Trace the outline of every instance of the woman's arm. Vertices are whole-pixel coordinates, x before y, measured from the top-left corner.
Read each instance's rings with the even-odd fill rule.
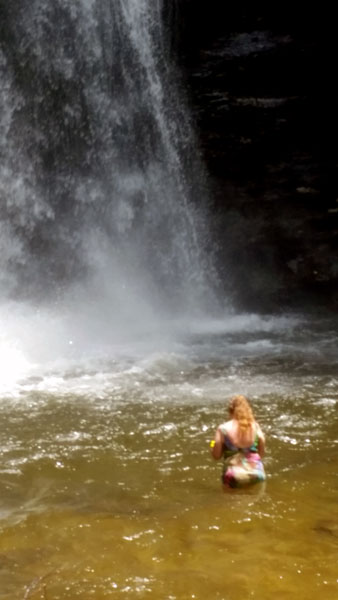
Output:
[[[258,451],[261,458],[263,458],[265,453],[265,437],[259,425],[258,426],[258,431],[257,429],[258,439]]]
[[[223,454],[224,438],[223,434],[219,428],[216,431],[214,442],[211,449],[211,453],[214,459],[217,460],[221,458]]]

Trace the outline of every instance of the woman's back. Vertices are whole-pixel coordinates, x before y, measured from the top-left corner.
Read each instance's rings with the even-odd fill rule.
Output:
[[[225,443],[228,441],[234,448],[241,449],[248,449],[253,446],[258,434],[258,425],[255,421],[248,426],[245,430],[240,429],[239,424],[235,419],[233,419],[220,425],[219,428],[223,434],[225,439]]]

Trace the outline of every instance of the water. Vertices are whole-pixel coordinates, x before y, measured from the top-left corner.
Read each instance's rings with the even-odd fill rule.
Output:
[[[0,417],[1,460],[0,547],[0,598],[15,600],[27,593],[29,598],[123,598],[132,595],[142,598],[219,598],[258,597],[268,600],[273,592],[275,597],[332,598],[337,593],[338,488],[336,451],[338,440],[338,370],[335,353],[337,334],[333,322],[315,323],[299,317],[264,318],[253,315],[229,315],[221,322],[190,322],[189,329],[174,339],[121,345],[116,353],[29,365],[2,390]],[[227,398],[238,391],[250,395],[258,419],[267,436],[266,484],[247,491],[223,493],[220,482],[221,465],[212,461],[207,446],[218,423],[224,420]]]
[[[205,186],[203,172],[183,94],[179,94],[180,85],[169,54],[162,2],[105,0],[72,2],[60,0],[51,5],[41,0],[2,8],[2,42],[0,48],[0,70],[4,84],[1,91],[1,147],[0,194],[2,199],[0,298],[45,299],[52,303],[96,304],[100,290],[100,310],[116,316],[114,326],[126,329],[138,310],[140,320],[151,322],[153,314],[178,310],[184,304],[188,311],[200,305],[210,286],[210,263],[206,256]]]
[[[337,322],[327,316],[237,314],[224,299],[214,303],[214,268],[206,251],[207,221],[203,206],[204,178],[184,101],[167,49],[168,38],[163,3],[144,0],[93,0],[44,2],[36,0],[1,7],[0,176],[1,211],[0,286],[0,600],[46,600],[124,598],[209,599],[290,598],[331,600],[338,592],[337,552],[338,535],[336,446],[338,442],[337,403],[338,399]],[[235,393],[248,394],[267,438],[266,485],[224,494],[220,484],[221,465],[211,460],[208,444],[218,423],[224,420],[226,400]]]

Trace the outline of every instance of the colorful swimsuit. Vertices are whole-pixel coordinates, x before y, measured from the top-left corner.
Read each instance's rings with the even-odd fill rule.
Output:
[[[228,433],[224,424],[219,427],[224,437],[224,446],[223,455],[225,462],[222,477],[223,484],[229,487],[234,488],[253,484],[264,481],[266,477],[263,464],[260,456],[258,452],[259,440],[258,431],[256,425],[256,432],[253,444],[249,447],[245,448],[240,448],[234,445],[229,438]]]

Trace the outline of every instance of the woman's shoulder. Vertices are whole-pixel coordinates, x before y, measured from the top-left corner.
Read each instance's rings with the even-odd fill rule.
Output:
[[[218,428],[224,435],[227,435],[231,426],[231,420],[229,421],[227,421],[219,425]]]
[[[255,425],[256,431],[259,436],[259,437],[263,437],[263,438],[265,437],[263,432],[258,422],[256,421],[255,420]]]

